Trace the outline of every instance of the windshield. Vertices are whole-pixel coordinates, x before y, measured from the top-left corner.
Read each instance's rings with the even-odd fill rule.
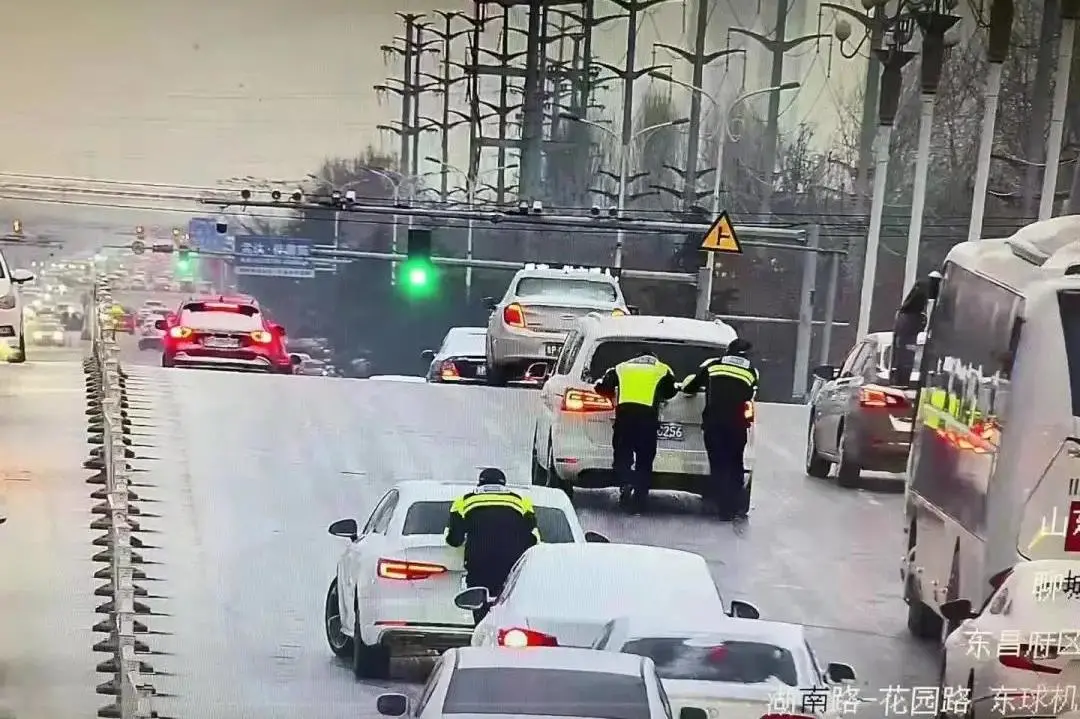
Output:
[[[485,355],[486,335],[486,330],[452,331],[445,338],[441,353],[450,356],[481,356]]]
[[[60,332],[64,330],[60,324],[53,323],[43,323],[38,325],[37,330],[41,332]]]
[[[571,278],[547,278],[527,277],[519,280],[515,293],[517,297],[524,299],[531,299],[548,297],[557,298],[578,298],[586,300],[604,302],[614,302],[618,299],[615,286],[608,281]]]
[[[190,308],[196,307],[201,309],[201,305],[190,305],[181,312],[180,319],[181,325],[197,329],[249,332],[262,329],[262,322],[257,313],[249,314],[250,313],[225,310],[199,311]]]
[[[586,717],[593,719],[649,719],[651,715],[646,686],[641,675],[626,675],[592,671],[500,667],[488,668],[459,669],[453,673],[440,714],[499,714],[525,716]]]
[[[1074,417],[1080,417],[1080,293],[1074,292],[1060,292],[1058,297],[1070,384],[1072,412]]]
[[[597,347],[589,364],[588,377],[599,379],[609,369],[622,362],[642,355],[650,352],[672,368],[676,379],[681,380],[688,375],[695,373],[706,360],[721,356],[725,348],[719,345],[639,339],[620,339],[603,341]]]
[[[750,684],[775,681],[791,686],[799,685],[794,657],[790,651],[772,644],[746,641],[726,641],[721,638],[684,637],[642,638],[627,642],[620,651],[652,658],[660,678],[679,680],[696,680]]]
[[[443,534],[447,524],[451,502],[447,501],[421,501],[410,506],[406,515],[402,535]],[[563,511],[553,507],[535,506],[537,524],[543,543],[572,543],[574,539],[573,532]]]

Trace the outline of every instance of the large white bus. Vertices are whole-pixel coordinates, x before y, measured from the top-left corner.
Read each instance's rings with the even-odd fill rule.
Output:
[[[901,566],[909,629],[917,637],[941,639],[944,623],[941,605],[954,600],[966,600],[978,611],[1017,561],[1053,558],[1080,558],[1080,318],[1080,215],[1033,223],[1007,238],[961,243],[950,251],[930,318],[919,381],[920,388],[908,468],[905,523],[908,550]]]

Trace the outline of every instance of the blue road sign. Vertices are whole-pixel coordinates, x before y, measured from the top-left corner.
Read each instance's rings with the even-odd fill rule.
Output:
[[[315,274],[314,259],[311,252],[315,243],[309,239],[293,238],[274,236],[240,235],[235,237],[234,266],[235,274],[239,276],[257,276],[302,279],[313,278]]]
[[[232,253],[231,236],[217,233],[217,221],[211,218],[201,217],[197,217],[189,219],[188,234],[192,249],[210,253]]]

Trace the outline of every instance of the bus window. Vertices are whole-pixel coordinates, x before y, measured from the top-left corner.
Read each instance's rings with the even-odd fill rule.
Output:
[[[1058,297],[1070,383],[1072,413],[1074,417],[1080,416],[1080,293],[1074,292],[1060,292]]]

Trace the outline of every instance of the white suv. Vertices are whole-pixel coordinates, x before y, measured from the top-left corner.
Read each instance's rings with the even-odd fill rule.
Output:
[[[649,351],[671,367],[680,382],[690,378],[705,360],[722,355],[737,333],[728,324],[665,316],[613,316],[596,313],[581,320],[569,335],[553,371],[544,385],[532,443],[532,484],[563,488],[569,495],[575,487],[600,488],[617,486],[612,470],[612,428],[615,410],[610,399],[595,392],[594,385],[610,367]],[[653,486],[657,489],[685,491],[702,495],[709,480],[709,467],[702,432],[703,393],[691,396],[680,393],[662,406]],[[751,426],[743,463],[750,481],[754,460],[753,402],[745,409]]]
[[[10,363],[20,363],[26,360],[23,307],[18,286],[33,280],[35,275],[24,269],[11,270],[3,253],[0,251],[0,358]]]

